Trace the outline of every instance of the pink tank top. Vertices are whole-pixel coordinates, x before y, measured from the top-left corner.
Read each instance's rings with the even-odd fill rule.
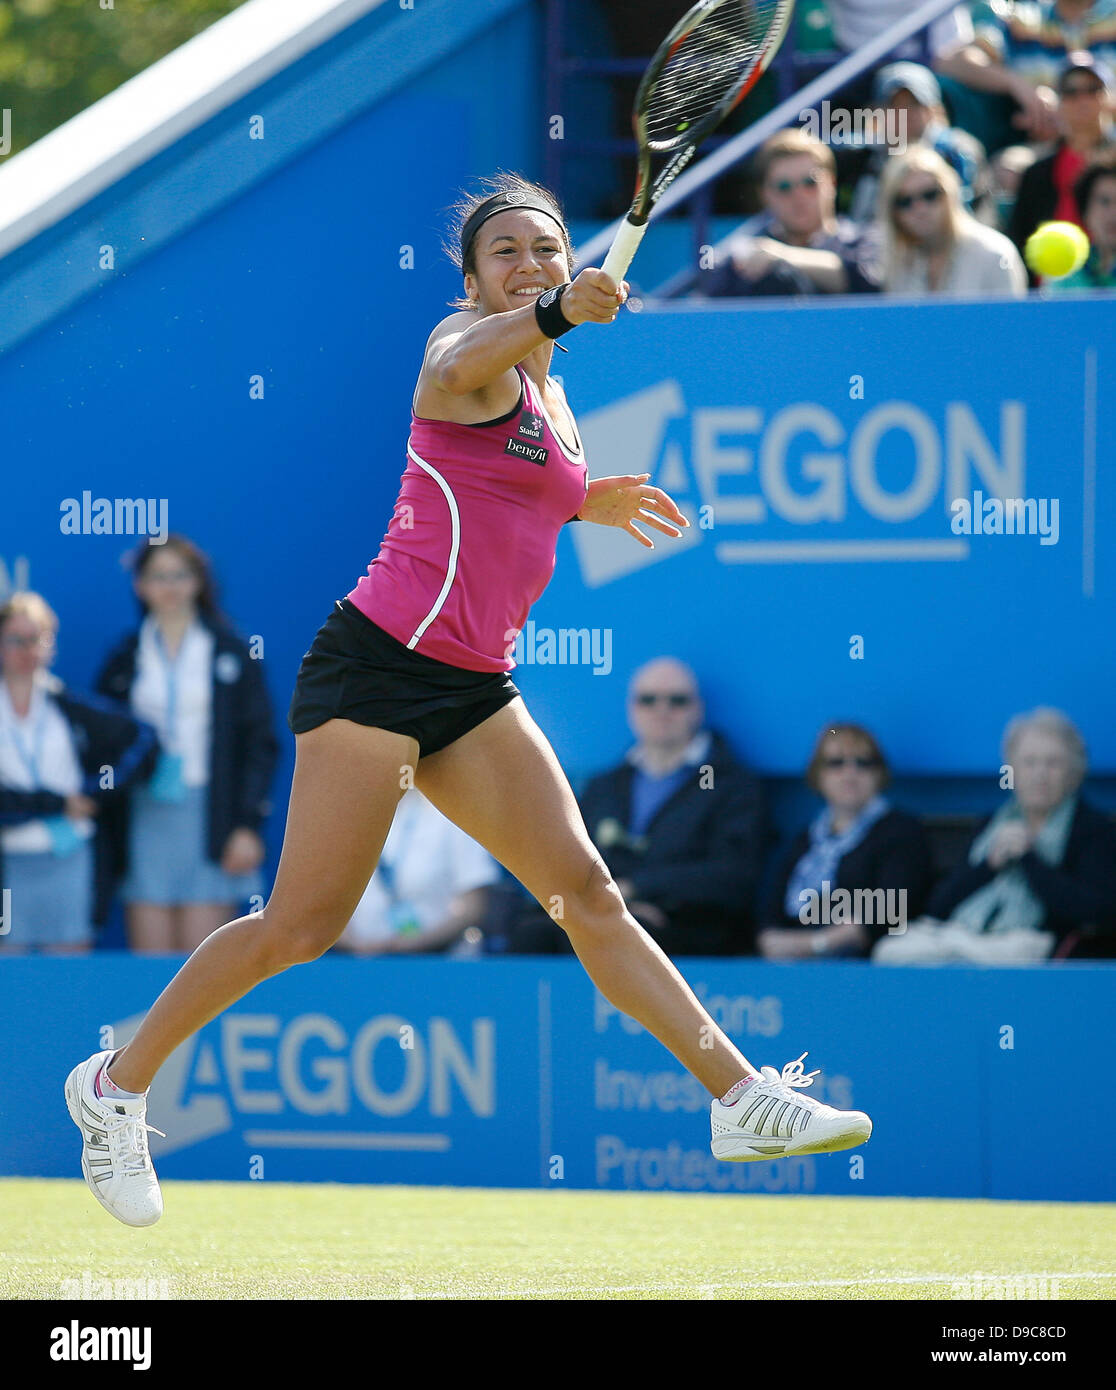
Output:
[[[579,436],[571,450],[559,436],[537,389],[518,366],[522,384],[520,402],[509,416],[481,427],[412,417],[408,457],[392,519],[377,555],[348,598],[362,613],[412,650],[461,669],[506,672],[516,665],[510,652],[531,608],[552,577],[558,533],[582,506],[587,490],[587,469]]]

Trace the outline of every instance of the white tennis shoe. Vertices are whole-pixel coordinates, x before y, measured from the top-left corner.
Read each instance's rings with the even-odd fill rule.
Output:
[[[72,1070],[65,1084],[65,1100],[71,1117],[83,1135],[82,1171],[90,1190],[103,1207],[123,1223],[137,1227],[153,1225],[163,1214],[162,1196],[148,1150],[147,1131],[163,1134],[146,1123],[146,1095],[133,1100],[98,1096],[93,1084],[102,1067],[114,1056],[112,1049],[95,1054]]]
[[[803,1074],[804,1052],[798,1060],[785,1064],[781,1074],[773,1067],[762,1066],[762,1075],[728,1093],[735,1098],[728,1105],[715,1098],[711,1104],[712,1153],[725,1161],[744,1162],[837,1151],[863,1144],[872,1135],[872,1120],[863,1112],[838,1110],[797,1092],[810,1084],[819,1071]]]

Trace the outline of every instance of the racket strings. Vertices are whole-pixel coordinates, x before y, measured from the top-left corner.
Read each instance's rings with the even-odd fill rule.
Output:
[[[646,100],[643,116],[646,142],[650,148],[664,151],[689,143],[700,128],[726,104],[743,86],[764,54],[767,40],[786,7],[787,0],[730,0],[710,12],[680,41],[667,60]]]

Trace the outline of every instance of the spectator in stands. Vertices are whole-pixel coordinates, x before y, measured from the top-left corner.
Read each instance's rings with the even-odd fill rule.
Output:
[[[824,807],[807,828],[797,833],[780,865],[760,916],[764,925],[757,938],[757,953],[773,960],[866,956],[878,938],[922,912],[931,880],[930,852],[925,834],[917,819],[893,807],[883,793],[890,781],[890,769],[874,736],[858,724],[837,723],[826,726],[818,737],[806,774],[806,784],[824,800]]]
[[[885,227],[885,284],[887,292],[897,295],[927,294],[960,297],[1024,296],[1027,288],[1026,272],[1018,252],[1008,237],[976,220],[961,207],[959,182],[955,172],[935,151],[919,146],[889,161],[881,181],[881,218]]]
[[[991,184],[991,197],[996,213],[994,225],[1003,232],[1009,233],[1014,209],[1023,176],[1035,161],[1036,153],[1032,147],[1024,145],[1011,145],[998,152],[990,160]]]
[[[1044,707],[1012,719],[1004,733],[1003,760],[1012,771],[1015,792],[978,832],[969,850],[968,860],[932,893],[926,918],[911,924],[905,934],[883,937],[873,951],[873,961],[902,964],[941,961],[1011,964],[1045,959],[1057,948],[1065,954],[1076,945],[1082,955],[1094,953],[1083,933],[1089,928],[1109,933],[1116,924],[1116,833],[1107,818],[1084,801],[1079,791],[1087,769],[1086,748],[1078,730],[1062,712]]]
[[[955,122],[976,134],[991,151],[1014,142],[1021,130],[1030,142],[1045,142],[1057,137],[1055,84],[1070,51],[1095,48],[1101,58],[1111,49],[1114,6],[1109,0],[1002,0],[977,24],[973,43],[959,43],[941,55],[934,67],[947,79],[945,97],[953,105]]]
[[[1072,275],[1048,283],[1052,290],[1116,289],[1116,146],[1095,157],[1076,184],[1076,195],[1082,209],[1084,225],[1091,244],[1090,254],[1083,267]]]
[[[885,30],[911,14],[910,0],[827,0],[833,34],[839,48],[845,52],[854,52],[882,34]],[[958,5],[930,25],[925,39],[931,57],[972,40],[974,30],[966,5]],[[910,38],[897,48],[895,56],[905,58],[921,57],[922,45],[918,38]]]
[[[160,742],[159,759],[150,782],[136,790],[116,828],[118,851],[129,872],[122,888],[130,946],[140,952],[188,952],[235,914],[235,905],[262,891],[261,865],[265,851],[260,832],[270,808],[269,795],[278,749],[261,663],[218,611],[209,561],[190,540],[173,534],[162,544],[147,543],[136,556],[133,583],[144,616],[141,623],[109,655],[98,678],[98,689],[156,727]]]
[[[759,149],[754,166],[768,218],[759,237],[734,236],[713,270],[701,274],[696,283],[696,293],[709,296],[800,295],[872,292],[879,290],[878,243],[875,233],[835,214],[836,172],[832,149],[804,131],[792,128],[776,133]]]
[[[488,888],[499,880],[498,866],[478,844],[439,812],[417,789],[411,788],[403,794],[375,871],[336,948],[359,955],[428,953],[448,951],[483,928],[488,904]]]
[[[673,658],[657,658],[635,672],[629,690],[628,717],[637,742],[620,765],[590,780],[580,802],[586,826],[636,918],[669,955],[742,954],[752,950],[753,903],[768,838],[759,782],[739,763],[722,737],[704,726],[704,709],[693,670]]]
[[[149,769],[156,742],[153,729],[95,699],[72,694],[50,672],[59,621],[50,606],[35,592],[18,592],[0,606],[0,886],[7,895],[0,899],[0,951],[14,953],[36,948],[51,954],[82,954],[92,945],[94,926],[106,917],[111,889],[110,860],[97,826],[100,813],[136,776]]]
[[[845,54],[855,52],[910,15],[912,8],[910,0],[826,0],[836,47]],[[970,45],[975,34],[967,6],[959,5],[933,22],[922,35],[913,36],[895,47],[887,58],[919,62],[935,61],[939,54]],[[831,108],[853,111],[870,105],[874,66],[832,94]]]
[[[938,81],[929,69],[917,63],[900,62],[886,66],[877,73],[873,90],[874,109],[888,111],[887,131],[895,130],[899,137],[896,143],[881,143],[872,150],[866,167],[855,187],[849,211],[854,221],[867,222],[875,216],[880,175],[888,157],[900,155],[913,145],[921,144],[938,152],[956,172],[960,181],[963,206],[970,212],[988,191],[988,172],[983,148],[976,139],[964,131],[950,127],[947,122]],[[891,113],[895,113],[893,127]]]
[[[1008,231],[1020,251],[1033,231],[1043,222],[1059,219],[1083,225],[1075,185],[1092,156],[1114,145],[1111,103],[1116,87],[1112,72],[1086,52],[1073,53],[1058,80],[1059,104],[1058,114],[1062,132],[1052,149],[1037,159],[1023,176]]]

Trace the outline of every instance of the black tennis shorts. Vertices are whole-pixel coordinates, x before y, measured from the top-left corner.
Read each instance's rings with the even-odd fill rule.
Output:
[[[414,737],[419,742],[420,756],[431,755],[455,741],[520,694],[506,672],[487,673],[458,668],[417,653],[378,626],[346,598],[338,601],[301,662],[288,714],[288,725],[294,734],[304,733],[336,717]]]

